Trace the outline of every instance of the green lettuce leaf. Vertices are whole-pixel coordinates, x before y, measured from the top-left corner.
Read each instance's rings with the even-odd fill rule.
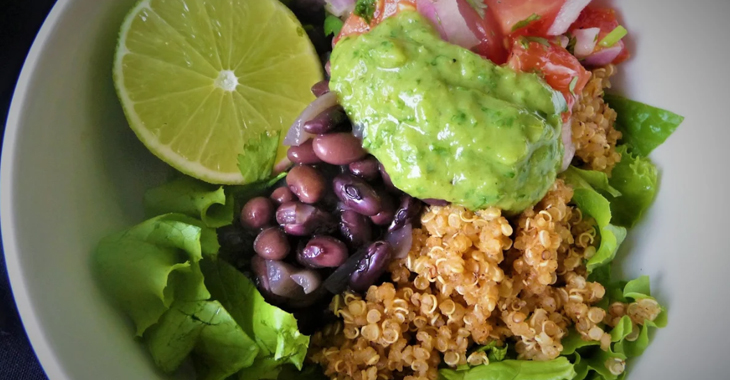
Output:
[[[250,183],[269,179],[274,166],[279,146],[279,141],[280,131],[273,132],[269,131],[261,134],[258,138],[249,139],[244,145],[243,149],[243,153],[238,155],[238,166],[242,174],[245,183]]]
[[[207,299],[210,295],[205,287],[199,263],[204,254],[215,254],[218,249],[217,237],[214,230],[204,226],[202,222],[181,214],[166,214],[148,220],[127,230],[109,236],[101,240],[93,257],[93,268],[100,285],[135,323],[139,337],[163,315],[174,301],[195,301]]]
[[[330,36],[330,35],[334,36],[338,36],[344,24],[342,20],[338,17],[331,14],[327,14],[324,23],[324,32],[326,36]]]
[[[205,283],[212,295],[213,299],[218,300],[238,323],[246,333],[254,339],[260,348],[259,354],[252,366],[242,371],[240,375],[240,379],[276,379],[285,364],[291,364],[301,370],[309,344],[309,337],[301,334],[298,329],[296,320],[293,315],[267,303],[249,279],[236,269],[224,261],[213,258],[201,262],[201,268],[205,276]]]
[[[658,189],[658,170],[650,159],[629,153],[627,146],[618,146],[617,151],[622,154],[622,160],[614,167],[610,181],[611,185],[621,193],[620,197],[609,196],[614,223],[629,228],[634,226],[655,199]]]
[[[231,223],[233,219],[233,198],[227,195],[222,186],[213,185],[185,176],[146,191],[144,198],[144,204],[148,217],[169,213],[179,213],[202,220],[209,227],[217,228]]]
[[[666,309],[662,307],[662,311],[654,321],[645,321],[643,325],[638,327],[640,330],[637,339],[633,341],[624,341],[620,343],[616,349],[626,354],[628,358],[640,356],[649,345],[649,330],[652,328],[661,328],[666,327],[668,321]],[[654,299],[651,295],[649,276],[642,276],[634,280],[627,282],[623,287],[622,297],[624,298],[624,302],[628,302],[635,301],[647,298]]]
[[[612,218],[611,206],[607,198],[593,188],[589,182],[582,175],[584,171],[571,167],[562,174],[563,179],[574,189],[573,201],[582,212],[592,217],[596,220],[601,238],[600,244],[595,255],[589,259],[586,265],[589,272],[601,266],[608,264],[613,260],[620,245],[625,238],[627,232],[625,228],[611,224]],[[609,192],[610,185],[603,190]]]
[[[487,352],[487,355],[490,362],[497,362],[505,360],[510,346],[506,344],[502,347],[497,347],[498,341],[494,340],[485,345],[480,347],[473,352]]]
[[[507,360],[480,366],[473,367],[466,371],[459,371],[447,369],[439,370],[440,380],[550,380],[571,380],[576,374],[573,365],[564,356],[550,361],[543,362],[519,360]]]
[[[157,366],[167,373],[175,371],[187,356],[192,352],[199,380],[222,380],[251,365],[259,352],[258,346],[237,324],[218,301],[194,301],[190,302],[176,301],[157,323],[145,333],[144,340]]]
[[[613,94],[605,94],[604,99],[617,113],[616,128],[622,132],[623,136],[621,141],[629,146],[632,153],[645,157],[649,155],[653,150],[664,142],[676,129],[683,122],[684,117],[665,110],[654,107]]]

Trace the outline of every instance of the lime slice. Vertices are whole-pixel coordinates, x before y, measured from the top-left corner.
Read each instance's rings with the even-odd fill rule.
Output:
[[[321,65],[310,40],[293,14],[277,0],[143,0],[134,7],[123,23],[114,63],[114,79],[121,102],[130,125],[142,142],[157,156],[183,173],[208,182],[223,184],[239,184],[245,182],[237,165],[245,143],[272,132],[288,128],[298,115],[314,98],[310,91],[311,85],[322,79]],[[285,151],[280,144],[278,156],[283,157]],[[279,134],[282,141],[286,131]]]

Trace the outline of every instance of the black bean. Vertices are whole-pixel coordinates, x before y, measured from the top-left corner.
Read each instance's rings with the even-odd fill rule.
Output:
[[[361,160],[350,163],[348,167],[350,172],[355,175],[368,181],[372,181],[376,179],[380,176],[379,169],[379,163],[377,159],[373,156],[369,156]]]
[[[346,132],[340,132],[321,135],[315,137],[313,143],[313,148],[316,155],[324,162],[334,165],[346,165],[365,157],[367,153],[362,147],[360,141],[350,133]]]
[[[262,197],[257,197],[248,201],[244,206],[241,212],[241,222],[244,227],[255,229],[266,227],[272,221],[274,214],[274,207],[272,203],[268,198]]]
[[[364,292],[379,279],[386,269],[391,260],[392,254],[392,250],[389,243],[382,241],[376,241],[369,246],[366,254],[359,262],[354,272],[350,275],[349,282],[349,287],[358,292]]]
[[[346,207],[367,216],[372,216],[381,211],[381,199],[379,194],[368,183],[361,179],[350,174],[339,174],[333,181],[334,193]]]
[[[395,216],[387,231],[393,231],[402,227],[408,223],[413,223],[420,213],[422,206],[421,201],[404,193],[401,197],[399,206],[395,213]]]
[[[287,154],[287,158],[291,161],[297,164],[313,164],[321,162],[321,159],[318,158],[314,152],[312,145],[312,140],[310,139],[298,146],[292,146],[288,148]]]
[[[295,199],[294,195],[288,187],[283,186],[274,190],[270,196],[270,198],[275,205],[278,206],[284,203],[293,201]]]
[[[264,229],[256,238],[253,246],[256,253],[265,259],[272,260],[282,260],[290,253],[290,245],[287,237],[283,230],[278,227],[269,227],[271,228]]]
[[[394,219],[396,211],[396,206],[395,202],[392,197],[388,194],[384,192],[380,194],[381,200],[381,211],[375,215],[371,216],[371,220],[377,225],[383,226],[388,225],[392,223]]]
[[[325,134],[332,131],[342,123],[348,119],[343,109],[339,104],[326,109],[310,120],[305,122],[302,128],[305,131],[312,134]]]
[[[310,240],[302,250],[298,252],[297,259],[301,264],[311,268],[334,268],[343,264],[348,259],[348,250],[344,243],[339,240],[329,236],[315,236]]]
[[[291,235],[298,236],[306,236],[315,233],[331,233],[337,228],[337,224],[332,215],[314,206],[298,202],[288,202],[280,205],[276,212],[276,221],[283,227],[285,232]]]
[[[369,218],[354,211],[350,210],[344,210],[341,214],[339,227],[342,237],[349,243],[351,247],[357,248],[372,240],[372,226]]]
[[[290,190],[303,202],[312,204],[318,202],[324,194],[326,189],[326,184],[324,176],[317,170],[311,166],[301,165],[297,165],[288,172],[286,180]]]
[[[429,205],[434,206],[446,206],[450,203],[446,201],[441,199],[428,198],[426,199],[422,199],[423,202]]]
[[[388,189],[398,191],[398,190],[393,183],[390,176],[385,170],[384,166],[382,164],[379,164],[379,168],[380,174],[383,180],[383,182]]]
[[[329,92],[330,91],[329,86],[329,81],[327,80],[323,80],[319,82],[318,82],[312,86],[311,91],[316,97],[319,97]]]

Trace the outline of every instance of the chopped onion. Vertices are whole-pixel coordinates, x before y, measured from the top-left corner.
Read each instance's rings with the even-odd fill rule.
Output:
[[[575,22],[582,11],[590,2],[592,0],[566,0],[557,15],[547,34],[553,36],[563,34],[567,31],[571,24]]]
[[[596,46],[597,42],[597,37],[600,31],[600,28],[589,28],[585,29],[577,29],[571,32],[575,39],[575,43],[574,54],[577,58],[581,59],[586,57],[592,54]]]
[[[286,157],[276,163],[274,167],[272,174],[275,176],[279,174],[288,170],[294,164]]]
[[[561,46],[562,47],[566,49],[570,42],[570,40],[568,37],[564,35],[559,35],[561,36],[557,36],[558,41]]]
[[[305,294],[309,294],[313,292],[319,288],[321,284],[321,278],[318,272],[311,269],[304,269],[290,276],[292,280],[302,287]]]
[[[283,142],[284,145],[293,146],[298,146],[314,136],[308,133],[303,130],[303,126],[306,122],[311,120],[325,110],[337,104],[337,95],[333,92],[329,92],[314,100],[309,106],[308,105],[305,109],[295,121],[290,128]]]
[[[460,9],[460,3],[466,0],[416,0],[417,10],[432,22],[439,32],[444,40],[468,49],[478,45],[480,41],[469,27],[467,22]],[[472,9],[468,3],[463,9]]]
[[[325,9],[332,14],[338,17],[342,17],[350,14],[355,8],[356,0],[326,0]]]
[[[410,250],[413,242],[412,230],[412,226],[409,222],[401,228],[387,233],[384,239],[393,247],[393,258],[398,259],[405,258]]]
[[[301,295],[302,289],[291,277],[297,270],[291,265],[280,261],[266,260],[266,265],[268,282],[272,293],[279,296],[290,298]]]
[[[620,42],[612,47],[603,49],[596,52],[587,57],[583,62],[586,66],[594,66],[598,67],[607,65],[614,61],[624,48],[624,45],[622,41],[618,41]]]
[[[564,147],[564,154],[561,168],[561,172],[567,170],[571,163],[576,152],[576,148],[573,142],[572,137],[572,123],[569,118],[563,125],[561,134],[562,140]]]

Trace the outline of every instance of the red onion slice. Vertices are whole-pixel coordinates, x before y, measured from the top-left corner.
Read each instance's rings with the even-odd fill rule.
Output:
[[[309,269],[305,269],[291,275],[291,279],[295,282],[300,286],[301,286],[305,294],[309,294],[313,292],[319,288],[322,281],[319,273],[313,270]]]
[[[283,142],[286,146],[298,146],[309,139],[313,137],[313,135],[308,133],[303,130],[303,125],[318,115],[325,110],[333,106],[337,105],[337,94],[333,92],[329,92],[316,99],[308,106],[305,109],[295,121],[290,128]]]
[[[467,21],[462,13],[460,9],[460,4],[466,0],[417,0],[416,3],[418,11],[432,22],[439,32],[444,40],[468,49],[478,45],[480,41],[469,27]],[[469,4],[464,4],[464,9],[472,9]]]
[[[592,54],[598,41],[597,42],[597,37],[600,31],[600,28],[589,28],[585,29],[577,29],[572,31],[572,34],[575,39],[575,43],[574,54],[577,58],[581,59],[587,57]]]
[[[547,34],[553,36],[563,34],[569,29],[570,25],[574,23],[584,8],[589,4],[591,0],[566,0],[557,15]]]
[[[291,265],[280,261],[266,260],[266,265],[268,282],[272,293],[276,295],[289,298],[296,297],[301,295],[302,289],[291,277],[297,270]]]
[[[594,66],[598,67],[607,65],[614,61],[624,48],[623,42],[619,41],[616,45],[598,51],[585,58],[583,62],[585,66]]]
[[[412,246],[413,241],[412,226],[410,223],[405,225],[401,228],[387,233],[384,239],[393,247],[393,258],[396,259],[406,258]]]
[[[356,1],[354,0],[326,0],[325,9],[332,14],[338,17],[342,17],[350,14],[354,9]]]
[[[564,147],[564,152],[561,169],[561,172],[567,170],[571,163],[576,152],[576,148],[573,142],[572,135],[572,121],[569,119],[563,124],[561,134],[562,140]]]

